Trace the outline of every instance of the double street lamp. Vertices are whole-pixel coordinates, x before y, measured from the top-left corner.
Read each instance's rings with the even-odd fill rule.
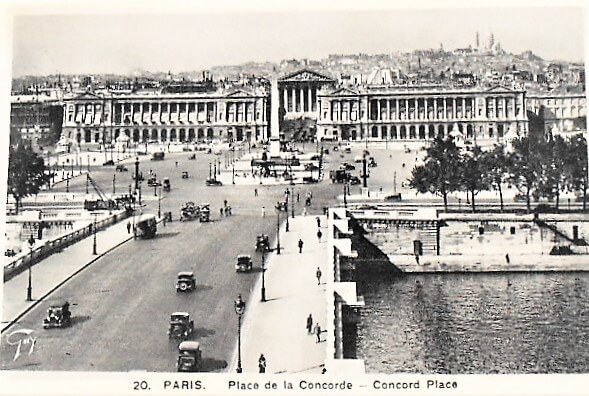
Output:
[[[288,187],[285,191],[285,196],[286,198],[285,203],[286,221],[286,232],[289,232],[289,222],[288,209],[290,190],[289,192]]]
[[[234,308],[236,313],[238,317],[238,359],[236,371],[238,373],[242,373],[241,356],[241,319],[246,307],[246,303],[242,299],[240,294],[237,299],[234,303]]]

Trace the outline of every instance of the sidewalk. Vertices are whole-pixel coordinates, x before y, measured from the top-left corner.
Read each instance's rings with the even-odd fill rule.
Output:
[[[266,373],[321,373],[327,352],[327,302],[325,278],[327,280],[327,216],[320,216],[323,236],[320,244],[317,238],[316,216],[298,216],[290,220],[290,232],[285,232],[284,224],[280,232],[281,255],[273,253],[266,257],[266,272],[265,276],[266,302],[261,303],[261,279],[255,286],[242,321],[242,367],[244,373],[257,373],[259,354],[263,353],[267,361]],[[313,327],[318,322],[322,330],[320,343],[316,343],[316,335],[306,333],[306,319],[311,312],[313,319]],[[234,373],[237,366],[237,349],[229,371]],[[316,277],[316,267],[320,267],[323,274],[319,286]],[[297,244],[300,237],[304,243],[303,252],[299,255]]]
[[[71,245],[63,250],[46,258],[32,267],[32,293],[33,301],[26,301],[28,281],[28,271],[23,272],[3,284],[2,331],[4,331],[49,294],[72,277],[81,270],[95,261],[109,251],[132,238],[132,234],[127,234],[127,219],[96,233],[98,255],[92,255],[93,245],[93,237],[91,236]]]

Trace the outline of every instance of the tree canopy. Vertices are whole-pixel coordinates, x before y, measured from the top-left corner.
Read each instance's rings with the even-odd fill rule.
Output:
[[[16,202],[16,208],[17,212],[23,198],[32,195],[36,194],[40,191],[41,187],[49,182],[50,175],[47,173],[43,158],[38,155],[28,145],[20,144],[14,148],[10,147],[9,154],[8,191],[8,193],[12,194]]]

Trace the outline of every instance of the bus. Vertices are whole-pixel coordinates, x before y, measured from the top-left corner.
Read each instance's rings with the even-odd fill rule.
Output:
[[[152,214],[145,214],[140,216],[135,220],[136,224],[136,233],[137,237],[145,239],[154,238],[156,234],[157,230],[157,225],[156,216]]]

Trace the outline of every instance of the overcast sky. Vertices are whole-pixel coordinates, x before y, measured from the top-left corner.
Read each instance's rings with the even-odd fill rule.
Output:
[[[442,42],[445,49],[475,45],[475,32],[480,31],[481,42],[485,43],[492,31],[507,52],[518,53],[530,49],[544,58],[577,61],[583,61],[583,11],[579,8],[545,8],[519,8],[346,10],[279,12],[245,11],[214,14],[179,13],[176,9],[172,14],[83,15],[15,16],[13,27],[13,76],[65,73],[126,73],[136,69],[177,72],[199,70],[216,65],[237,64],[249,61],[277,61],[288,58],[320,59],[334,53],[386,53],[418,49],[437,48]]]

